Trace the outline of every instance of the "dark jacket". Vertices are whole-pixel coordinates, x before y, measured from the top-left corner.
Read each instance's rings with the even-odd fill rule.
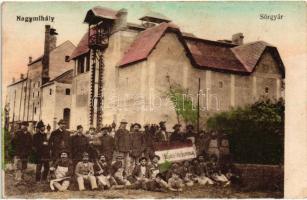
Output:
[[[132,139],[131,135],[128,130],[122,129],[118,129],[115,134],[115,141],[116,147],[119,152],[129,152],[131,151],[132,143]]]
[[[28,159],[29,156],[32,150],[32,135],[28,132],[27,131],[25,132],[21,130],[20,130],[18,131],[17,131],[12,141],[12,144],[15,151],[15,156],[17,156],[21,158],[22,159]]]
[[[107,162],[104,163],[100,161],[96,161],[95,163],[94,161],[94,172],[95,176],[103,175],[106,176],[110,175],[110,170],[108,166]]]
[[[133,183],[135,183],[137,180],[137,178],[141,178],[141,165],[137,165],[132,172],[132,173],[128,180]],[[147,179],[151,178],[150,170],[148,166],[144,166],[146,167],[146,169],[145,173],[144,178],[148,178]]]
[[[48,138],[46,133],[42,133],[39,131],[33,135],[33,145],[35,156],[36,163],[40,163],[42,161],[46,161],[50,159],[50,151]]]
[[[173,132],[171,136],[170,137],[170,142],[182,142],[186,141],[186,140],[185,136],[181,133],[177,132]]]
[[[100,149],[100,153],[104,154],[104,155],[108,154],[112,154],[112,156],[115,149],[115,139],[111,136],[107,134],[106,134],[104,135],[103,135],[99,137],[101,144]]]
[[[72,153],[71,157],[73,160],[80,161],[82,158],[84,152],[88,152],[89,141],[87,137],[86,136],[82,134],[80,135],[76,134],[76,135],[71,136],[71,153]]]
[[[59,158],[60,153],[65,150],[66,151],[70,154],[71,152],[71,140],[70,136],[68,132],[64,130],[57,129],[51,133],[49,141],[49,144],[52,156],[52,159],[55,160],[58,158]]]
[[[142,157],[141,156],[142,154],[145,150],[146,144],[145,137],[144,133],[140,132],[132,132],[131,135],[133,139],[132,140],[132,147],[131,151],[132,149],[131,155],[136,158]]]

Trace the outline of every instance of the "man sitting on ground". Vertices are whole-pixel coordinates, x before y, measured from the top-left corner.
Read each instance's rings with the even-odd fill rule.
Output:
[[[89,162],[89,154],[86,152],[84,152],[83,156],[82,161],[78,162],[77,166],[76,164],[75,173],[76,175],[79,188],[80,192],[81,191],[85,190],[84,183],[85,180],[90,182],[91,188],[93,190],[97,189],[98,188],[97,186],[96,179],[94,175],[93,163]]]
[[[59,190],[57,191],[66,191],[68,188],[70,184],[70,180],[72,175],[73,175],[73,165],[72,161],[68,158],[68,154],[66,151],[62,151],[58,160],[57,159],[51,168],[50,166],[50,172],[53,177],[52,178],[50,182],[50,186],[51,190],[55,191],[55,188]]]

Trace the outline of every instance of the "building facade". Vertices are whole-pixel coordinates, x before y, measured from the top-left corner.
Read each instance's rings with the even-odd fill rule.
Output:
[[[26,75],[21,75],[20,80],[17,81],[13,80],[11,84],[7,86],[6,106],[8,113],[8,119],[11,124],[20,121],[27,121],[33,124],[40,120],[45,120],[48,109],[50,109],[55,112],[62,112],[62,119],[64,114],[64,110],[58,111],[63,107],[52,105],[49,98],[43,98],[43,94],[46,94],[49,90],[51,86],[45,87],[51,83],[55,83],[53,84],[55,95],[58,90],[57,83],[58,77],[66,73],[73,68],[73,62],[69,61],[69,57],[74,49],[75,47],[69,40],[57,46],[56,43],[56,37],[57,35],[56,30],[47,25],[45,27],[45,38],[44,51],[43,55],[33,60],[29,57],[28,69]],[[49,120],[50,117],[46,118],[47,122],[50,126],[53,124],[53,120]],[[70,85],[64,86],[70,89]],[[70,103],[66,107],[70,108]],[[57,114],[55,118],[59,118]],[[72,71],[70,71],[71,75]]]
[[[235,34],[231,41],[214,41],[202,39],[183,32],[167,18],[162,15],[150,14],[140,18],[143,22],[139,25],[127,22],[127,11],[123,9],[116,11],[100,7],[96,7],[88,11],[85,21],[98,16],[103,19],[112,20],[111,30],[108,39],[108,44],[103,53],[103,83],[102,124],[118,123],[122,118],[131,123],[136,122],[143,124],[148,123],[157,123],[163,120],[170,126],[178,122],[174,107],[167,94],[171,87],[176,86],[183,88],[195,104],[200,93],[201,123],[203,127],[206,118],[214,113],[228,110],[234,107],[244,106],[264,97],[272,99],[277,99],[283,96],[283,81],[285,74],[285,69],[276,47],[262,41],[243,44],[243,34]],[[98,125],[89,120],[92,114],[96,116],[98,112],[95,106],[97,95],[91,96],[92,88],[97,88],[97,79],[93,79],[93,74],[99,74],[98,67],[94,68],[92,59],[93,51],[89,47],[89,33],[85,34],[70,57],[75,63],[72,85],[71,122],[72,128],[80,124],[87,128],[91,125]],[[95,110],[91,114],[91,109]]]

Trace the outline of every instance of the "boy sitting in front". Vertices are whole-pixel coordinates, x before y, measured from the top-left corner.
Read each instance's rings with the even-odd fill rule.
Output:
[[[111,167],[111,176],[114,178],[116,187],[129,186],[132,184],[127,180],[125,170],[124,172],[123,161],[123,156],[120,155],[116,157],[116,161],[114,162],[113,163]]]
[[[113,185],[115,181],[114,179],[111,175],[110,172],[108,165],[108,164],[104,155],[100,155],[99,160],[96,161],[94,165],[95,176],[96,176],[98,184],[101,188],[102,189],[109,189],[111,186],[112,183]]]
[[[136,186],[136,190],[144,186],[142,185],[149,181],[150,177],[151,177],[150,172],[150,170],[148,166],[147,165],[147,158],[145,157],[141,157],[139,161],[140,164],[136,166],[135,167],[130,178],[131,183],[132,183]]]
[[[211,160],[210,164],[208,165],[210,172],[210,178],[216,182],[217,184],[227,186],[225,185],[229,185],[229,181],[225,175],[221,173],[221,170],[217,161],[217,159],[216,155],[212,155],[210,160]]]
[[[191,168],[190,162],[186,160],[187,161],[183,161],[183,164],[181,168],[180,169],[180,173],[181,177],[183,180],[185,185],[188,186],[193,186],[194,184],[193,176]]]
[[[163,177],[161,173],[158,173],[154,179],[152,179],[144,184],[145,187],[142,188],[145,190],[160,192],[166,192],[169,188],[169,187],[168,183],[163,180]]]
[[[84,183],[84,181],[89,181],[91,186],[91,189],[94,190],[98,188],[97,186],[96,179],[94,175],[93,163],[89,162],[89,154],[86,152],[84,152],[83,156],[82,161],[78,162],[75,169],[75,175],[76,175],[79,188],[80,192],[81,191],[85,190]]]
[[[172,171],[171,176],[168,180],[169,189],[172,191],[182,191],[182,189],[184,186],[183,180],[180,177],[179,173],[176,171]]]

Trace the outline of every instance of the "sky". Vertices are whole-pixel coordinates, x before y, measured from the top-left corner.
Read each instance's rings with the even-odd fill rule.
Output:
[[[171,19],[173,23],[179,26],[181,31],[193,33],[198,37],[212,40],[225,39],[231,39],[232,34],[241,32],[245,35],[244,43],[260,40],[265,41],[277,47],[287,69],[294,69],[296,65],[300,65],[300,59],[306,58],[306,3],[302,2],[99,2],[95,2],[7,2],[2,4],[2,78],[3,88],[5,91],[5,86],[11,83],[12,77],[19,78],[21,73],[26,73],[27,69],[28,57],[32,55],[33,59],[43,54],[44,34],[44,25],[49,24],[56,29],[59,34],[57,40],[58,45],[68,40],[77,45],[79,41],[87,29],[87,25],[83,23],[86,12],[94,6],[101,6],[116,9],[126,8],[128,11],[128,22],[140,23],[138,19],[150,11],[159,12]],[[36,22],[28,23],[17,20],[17,16],[30,17],[41,16],[39,15],[56,17],[54,22]],[[283,15],[282,20],[266,20],[260,19],[260,14],[273,15]]]

